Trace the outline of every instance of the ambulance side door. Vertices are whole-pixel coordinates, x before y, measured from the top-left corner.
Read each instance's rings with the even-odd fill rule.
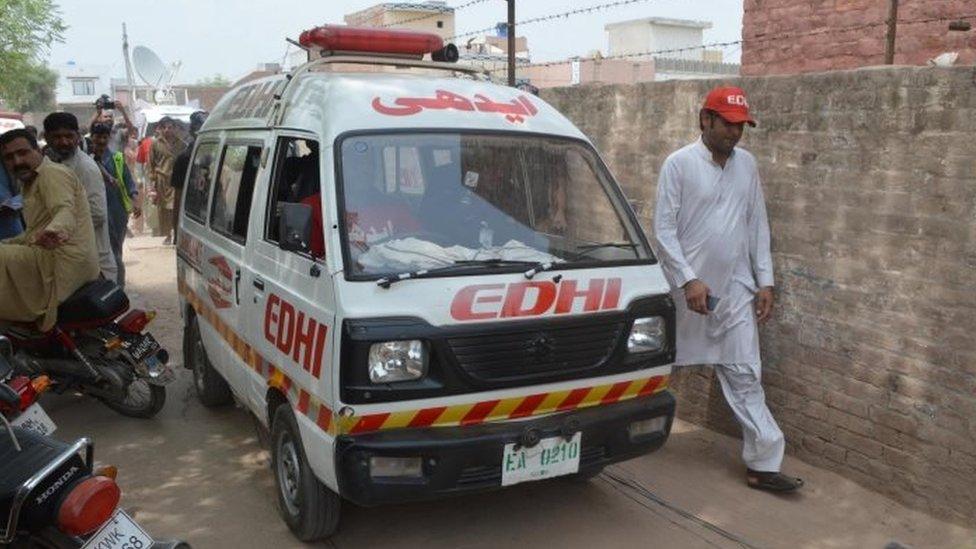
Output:
[[[247,356],[244,351],[248,325],[241,286],[245,257],[245,250],[248,243],[250,213],[265,143],[261,133],[235,132],[222,143],[208,216],[210,236],[204,250],[203,265],[207,287],[206,302],[214,309],[226,328],[220,331],[222,352],[211,360],[220,360],[219,370],[242,401],[248,399],[250,374]]]
[[[249,341],[261,357],[282,374],[277,377],[264,365],[265,381],[251,384],[252,398],[264,402],[269,385],[280,384],[284,378],[288,378],[286,389],[300,423],[316,422],[319,409],[316,405],[322,402],[332,409],[332,388],[331,362],[335,316],[335,300],[333,286],[323,257],[315,257],[310,249],[287,251],[280,248],[279,227],[282,204],[312,204],[322,213],[323,194],[321,188],[322,167],[318,143],[313,136],[296,132],[282,132],[277,135],[268,161],[269,179],[265,192],[254,200],[262,202],[254,208],[253,223],[263,223],[261,234],[249,247],[246,273],[242,282],[251,294],[247,301],[249,325]],[[320,216],[326,227],[330,222]]]

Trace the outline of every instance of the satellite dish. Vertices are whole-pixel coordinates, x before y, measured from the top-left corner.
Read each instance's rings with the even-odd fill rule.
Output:
[[[138,46],[133,49],[132,55],[134,68],[142,80],[154,89],[164,89],[168,87],[173,75],[160,58],[150,49],[144,46]]]

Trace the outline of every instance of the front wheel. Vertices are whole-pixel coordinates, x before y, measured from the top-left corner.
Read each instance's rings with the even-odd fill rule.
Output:
[[[149,383],[146,379],[138,378],[129,383],[125,396],[122,400],[105,398],[101,400],[104,404],[124,416],[145,419],[152,418],[163,408],[166,398],[165,387]]]
[[[277,488],[278,505],[281,516],[295,536],[302,541],[308,542],[332,536],[338,526],[341,504],[339,496],[321,483],[315,476],[307,462],[297,423],[289,405],[280,405],[275,412],[272,424],[272,466]]]

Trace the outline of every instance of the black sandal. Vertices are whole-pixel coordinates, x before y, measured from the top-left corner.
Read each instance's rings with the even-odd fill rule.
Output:
[[[804,481],[799,478],[793,477],[777,472],[762,472],[749,469],[747,471],[747,485],[751,488],[768,491],[782,493],[791,492],[795,491],[804,485]]]

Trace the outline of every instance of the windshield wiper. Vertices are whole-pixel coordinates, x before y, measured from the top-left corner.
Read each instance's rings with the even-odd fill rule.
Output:
[[[600,249],[611,248],[632,249],[636,250],[639,244],[630,242],[603,242],[605,243],[587,244],[581,245],[577,247],[577,258],[582,257],[592,252]]]
[[[542,263],[536,261],[510,260],[494,258],[479,260],[458,260],[452,264],[439,267],[406,272],[384,277],[376,281],[381,288],[389,288],[392,284],[405,280],[424,278],[457,271],[463,271],[481,267],[516,267],[527,266],[533,269],[543,267]],[[531,279],[527,271],[526,276]]]

